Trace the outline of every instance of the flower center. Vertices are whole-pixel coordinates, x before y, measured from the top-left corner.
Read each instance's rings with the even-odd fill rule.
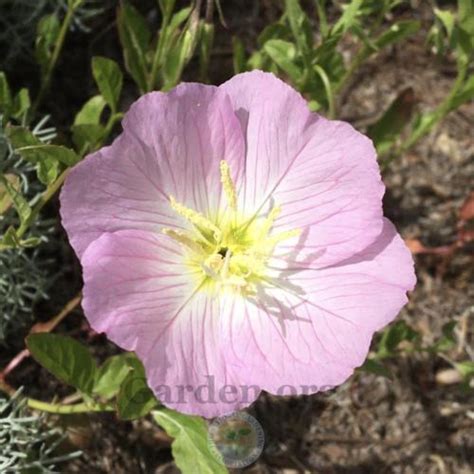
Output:
[[[272,230],[275,220],[282,209],[277,206],[273,207],[266,217],[260,218],[256,215],[246,218],[237,211],[237,192],[226,161],[221,161],[220,168],[222,186],[228,205],[228,209],[219,212],[215,221],[196,211],[183,205],[170,196],[170,205],[175,212],[192,224],[191,230],[184,232],[167,228],[163,228],[163,233],[178,242],[182,247],[187,261],[201,277],[202,286],[211,287],[219,290],[223,288],[250,294],[254,293],[256,283],[265,279],[267,263],[278,243],[299,235],[299,229],[273,234]]]

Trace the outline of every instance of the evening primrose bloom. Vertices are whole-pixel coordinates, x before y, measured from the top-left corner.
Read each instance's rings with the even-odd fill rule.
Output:
[[[148,384],[163,403],[181,411],[210,417],[226,414],[249,405],[262,390],[275,394],[313,393],[342,384],[366,358],[373,333],[393,320],[407,300],[406,293],[415,286],[412,257],[392,224],[382,216],[382,198],[384,191],[372,142],[345,122],[330,121],[309,111],[302,96],[271,74],[256,71],[238,75],[219,87],[197,84],[182,84],[168,93],[154,92],[145,95],[132,105],[123,122],[123,133],[110,145],[87,157],[70,172],[61,194],[61,219],[82,265],[84,278],[83,309],[92,327],[126,350],[135,352],[144,364]]]

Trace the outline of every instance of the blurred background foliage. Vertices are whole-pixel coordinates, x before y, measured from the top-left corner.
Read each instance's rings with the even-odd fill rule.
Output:
[[[429,17],[420,15],[417,2],[405,0],[274,0],[265,17],[257,17],[249,34],[243,22],[235,22],[242,10],[257,11],[261,2],[239,2],[159,0],[132,1],[128,0],[0,0],[0,363],[11,367],[15,353],[24,349],[23,338],[48,315],[61,314],[60,309],[80,290],[80,275],[59,224],[56,196],[70,168],[87,154],[110,142],[119,131],[119,123],[128,106],[141,94],[154,90],[168,91],[182,80],[220,83],[232,74],[254,69],[269,70],[291,84],[307,98],[310,108],[331,118],[339,118],[350,93],[367,61],[420,35],[433,61],[453,63],[454,72],[450,88],[436,104],[420,104],[412,88],[407,86],[361,128],[374,140],[384,172],[448,115],[474,99],[474,0],[428,2]],[[431,353],[443,358],[458,375],[458,385],[467,391],[472,384],[474,365],[470,357],[453,360],[449,353],[458,343],[456,321],[447,321],[437,340],[428,342],[404,320],[393,325],[381,335],[362,370],[386,378],[394,377],[384,361],[416,353]],[[142,371],[138,363],[125,356],[96,368],[87,390],[77,384],[74,373],[59,378],[76,389],[75,400],[84,411],[108,411],[116,398],[119,414],[125,419],[141,418],[157,405],[148,391],[141,406],[130,414],[126,396],[130,389],[129,371]],[[0,431],[18,421],[20,441],[0,433],[0,466],[13,470],[25,452],[30,463],[30,446],[39,455],[50,428],[40,419],[21,415],[26,410],[20,395],[0,406]],[[56,324],[43,326],[37,341],[30,349],[52,374],[64,373],[65,367],[48,365],[48,348],[76,347],[77,364],[96,367],[86,348],[48,333]],[[431,252],[452,252],[472,242],[472,203],[468,199],[459,213],[457,241],[450,248]],[[185,433],[187,428],[200,437],[206,432],[200,421],[170,413]],[[29,400],[30,408],[61,413],[58,407]],[[6,380],[7,370],[0,375],[3,391],[14,395]],[[188,459],[178,461],[185,472],[193,472]],[[103,387],[104,379],[118,379],[121,385]],[[415,242],[414,253],[430,253]],[[185,455],[192,458],[194,449],[188,445]],[[53,337],[46,346],[41,338]]]

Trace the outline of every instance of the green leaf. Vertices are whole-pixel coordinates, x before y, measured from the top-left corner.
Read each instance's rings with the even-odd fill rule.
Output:
[[[108,400],[117,394],[123,382],[132,369],[131,365],[130,365],[126,354],[122,354],[115,356],[109,357],[99,369],[97,375],[93,390],[94,393]]]
[[[72,135],[72,139],[75,146],[81,156],[97,148],[97,147],[105,133],[105,127],[101,125],[91,124],[80,124],[78,125],[74,125],[71,127]]]
[[[8,126],[6,129],[6,134],[12,145],[15,150],[22,147],[28,146],[41,145],[42,143],[30,130],[25,127],[17,126]]]
[[[12,104],[12,99],[10,90],[8,82],[6,76],[4,72],[0,72],[0,112],[7,118],[9,118],[11,110]]]
[[[132,5],[124,0],[118,10],[117,20],[117,24],[119,35],[123,50],[125,65],[128,71],[142,92],[146,92],[147,88],[148,64],[146,60],[151,37],[150,31],[145,19]]]
[[[300,51],[305,55],[312,47],[312,34],[307,15],[302,9],[298,0],[285,0],[285,9],[293,36]]]
[[[21,147],[16,150],[24,159],[32,163],[40,163],[48,160],[61,163],[67,166],[72,166],[80,161],[80,157],[71,149],[58,145],[40,144],[42,145],[36,145]]]
[[[15,184],[11,179],[7,179],[5,176],[0,174],[0,182],[5,192],[9,195],[12,202],[20,219],[21,223],[25,222],[30,216],[32,211],[30,206],[25,198],[20,194],[19,189],[16,189]]]
[[[380,376],[391,379],[393,378],[392,374],[389,369],[382,364],[378,362],[373,359],[367,359],[364,364],[360,368],[360,370]]]
[[[176,85],[180,80],[184,68],[191,58],[196,45],[197,35],[194,27],[185,30],[180,37],[177,43],[168,53],[165,60],[163,71],[165,81],[164,90],[168,90]]]
[[[232,39],[233,53],[233,64],[234,74],[238,74],[246,71],[246,57],[245,48],[242,42],[239,38],[234,36]]]
[[[176,1],[177,0],[158,0],[159,6],[162,13],[163,17],[168,18],[170,17],[174,8]]]
[[[447,351],[454,347],[456,343],[456,337],[454,333],[454,330],[457,324],[457,321],[451,321],[443,325],[442,330],[442,336],[437,340],[435,344],[428,348],[428,351],[436,353],[441,352]]]
[[[118,103],[119,100],[123,82],[123,76],[119,66],[118,66],[116,62],[108,58],[96,56],[92,60],[92,72],[100,92],[107,103],[114,114],[117,109]]]
[[[474,37],[474,0],[458,0],[458,21],[460,28],[464,31],[471,37],[471,42]]]
[[[403,40],[409,36],[415,33],[420,29],[421,23],[415,20],[406,20],[394,23],[390,28],[383,32],[374,42],[375,46],[379,49],[382,49],[392,44],[397,43]]]
[[[92,124],[96,125],[100,123],[101,116],[105,107],[106,103],[105,98],[101,95],[96,95],[90,99],[85,103],[81,109],[77,114],[74,120],[74,125]]]
[[[474,377],[474,362],[472,361],[462,361],[464,362],[459,362],[454,364],[455,368],[457,369],[464,379],[469,380]]]
[[[289,42],[277,39],[267,41],[264,46],[264,50],[277,65],[290,77],[292,81],[296,83],[302,79],[302,70],[295,64],[296,58],[296,48],[294,44]]]
[[[10,226],[7,230],[2,237],[0,241],[0,250],[4,250],[10,248],[23,248],[34,247],[40,244],[41,239],[36,237],[30,237],[26,239],[20,239],[14,227]]]
[[[263,48],[266,42],[272,39],[280,39],[290,41],[292,36],[291,31],[285,24],[281,23],[275,23],[265,27],[258,37],[257,42],[260,48]]]
[[[349,29],[357,23],[357,18],[359,14],[361,7],[363,3],[363,0],[352,0],[351,2],[343,7],[344,9],[343,13],[332,29],[331,35],[336,35],[347,32]]]
[[[208,72],[210,59],[214,42],[214,25],[210,23],[203,21],[200,27],[199,49],[200,71],[200,76],[203,81],[208,81]]]
[[[29,109],[31,105],[31,102],[28,89],[22,87],[18,93],[15,98],[13,102],[13,106],[12,115],[14,118],[21,119],[23,116]]]
[[[228,472],[226,468],[218,458],[210,451],[209,446],[208,429],[207,424],[201,417],[185,415],[168,409],[161,409],[153,412],[153,416],[157,424],[164,428],[168,435],[174,438],[172,445],[172,454],[177,466],[183,474],[192,474],[196,473],[205,474],[219,474]]]
[[[411,328],[405,321],[398,321],[385,330],[379,343],[377,354],[378,358],[389,357],[395,355],[399,345],[403,341],[414,343],[420,339],[419,333]]]
[[[10,208],[13,203],[12,198],[10,194],[6,189],[5,185],[0,181],[0,216],[4,213]],[[5,180],[9,182],[13,189],[17,192],[20,190],[20,180],[18,176],[13,174],[6,174],[2,176]]]
[[[45,333],[39,333],[28,336],[26,340],[27,346],[34,359],[59,379],[86,394],[91,395],[97,370],[96,364],[87,348],[72,338],[55,334]]]
[[[474,99],[474,74],[472,74],[467,80],[461,89],[451,100],[449,104],[449,109],[454,110],[466,103]]]
[[[120,418],[127,420],[139,418],[144,416],[157,406],[157,401],[147,384],[144,369],[138,359],[129,359],[129,363],[133,368],[122,382],[117,398],[117,407]]]
[[[44,75],[50,62],[55,44],[58,39],[60,28],[60,22],[56,14],[52,14],[43,17],[38,23],[37,30],[36,45],[35,43],[36,51],[36,58],[41,67],[43,76]]]
[[[446,30],[447,35],[450,40],[452,37],[455,25],[455,17],[453,13],[448,10],[441,10],[435,7],[434,9],[434,13],[437,19],[439,20]]]
[[[368,136],[373,140],[379,155],[383,155],[388,152],[398,138],[405,127],[410,121],[413,113],[415,102],[414,92],[412,88],[408,87],[401,91],[399,95],[395,98],[379,120],[368,127],[367,132]]]

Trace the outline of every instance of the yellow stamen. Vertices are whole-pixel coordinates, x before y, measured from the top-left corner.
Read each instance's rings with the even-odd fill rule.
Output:
[[[237,196],[236,189],[230,174],[230,169],[228,164],[224,159],[220,163],[221,183],[227,199],[229,206],[233,211],[237,211]]]
[[[263,223],[260,229],[260,234],[261,238],[265,238],[268,234],[274,223],[274,222],[280,213],[281,212],[281,208],[280,206],[276,206],[272,208],[267,217]]]
[[[177,202],[173,196],[170,196],[170,204],[173,210],[197,227],[199,230],[202,229],[211,231],[214,235],[214,237],[217,241],[221,241],[222,234],[219,228],[214,225],[211,221],[198,212],[183,205]]]
[[[194,240],[186,235],[185,233],[167,228],[162,229],[162,233],[172,238],[179,243],[183,245],[200,254],[203,254],[204,252],[203,248]]]
[[[262,243],[265,244],[269,244],[274,246],[280,242],[281,242],[288,239],[299,236],[301,233],[301,229],[293,229],[291,230],[282,232],[275,235],[271,236],[266,240]]]

